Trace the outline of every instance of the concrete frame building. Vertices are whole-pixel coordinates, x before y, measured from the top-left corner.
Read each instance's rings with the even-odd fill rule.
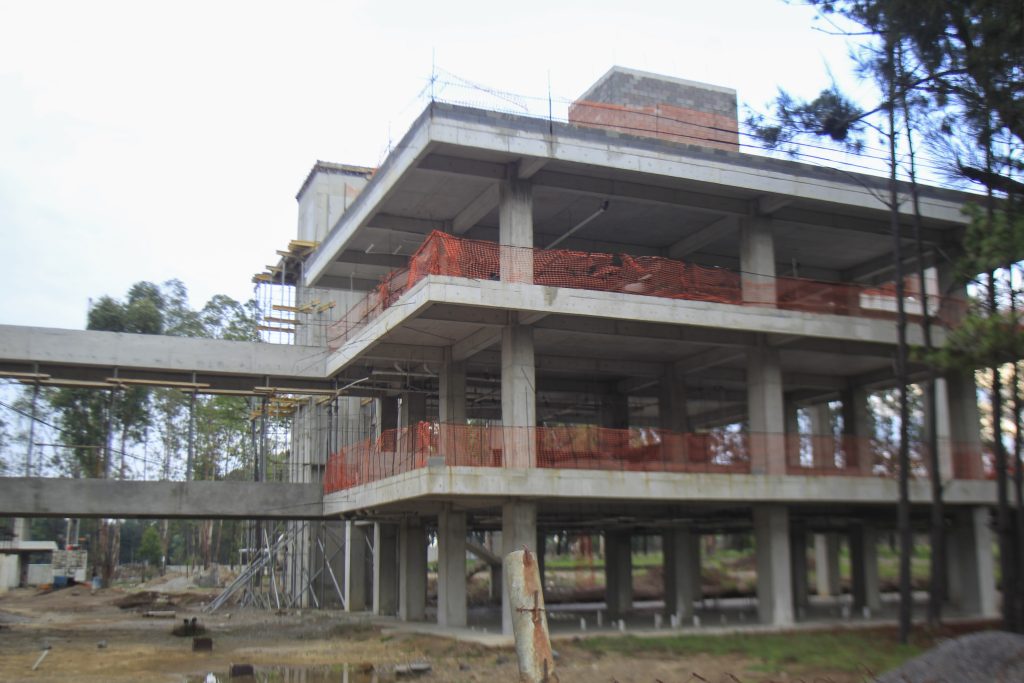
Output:
[[[526,546],[543,553],[545,533],[567,530],[604,536],[607,617],[617,619],[632,609],[632,538],[658,535],[665,556],[665,615],[689,624],[700,595],[701,535],[750,531],[755,539],[758,618],[782,627],[801,619],[808,601],[808,553],[813,538],[818,594],[837,594],[840,539],[849,544],[855,611],[880,609],[877,544],[895,522],[896,483],[871,421],[870,392],[894,386],[892,360],[895,347],[892,240],[882,178],[741,153],[733,90],[614,67],[571,107],[568,124],[432,102],[378,169],[317,162],[300,190],[298,242],[263,279],[295,287],[295,347],[214,363],[182,353],[155,369],[145,353],[73,359],[17,345],[16,330],[0,330],[0,359],[8,370],[49,363],[126,367],[170,377],[190,372],[202,381],[329,389],[337,399],[302,401],[294,417],[292,454],[306,484],[324,482],[322,519],[345,538],[338,574],[348,608],[422,621],[426,613],[428,537],[436,536],[439,626],[467,626],[466,552],[487,558]],[[939,381],[940,460],[952,535],[950,600],[965,613],[994,615],[996,600],[988,511],[996,495],[984,472],[974,380],[967,374]],[[935,338],[957,322],[965,294],[952,286],[950,259],[963,237],[965,193],[923,187],[921,195],[925,256],[941,295],[908,297],[910,343],[921,344],[920,311],[927,305],[938,321]],[[910,484],[915,519],[924,528],[931,491],[921,475]],[[489,532],[496,543],[489,550],[469,541],[472,532]]]

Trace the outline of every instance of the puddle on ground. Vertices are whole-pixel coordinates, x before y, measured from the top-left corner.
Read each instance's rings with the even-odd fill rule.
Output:
[[[303,667],[269,666],[254,666],[254,675],[248,675],[229,677],[229,672],[221,671],[185,677],[185,683],[378,683],[394,677],[381,676],[375,672],[366,673],[362,665],[341,664],[333,666]]]

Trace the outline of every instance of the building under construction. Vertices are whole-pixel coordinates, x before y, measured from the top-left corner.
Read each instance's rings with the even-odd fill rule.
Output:
[[[852,593],[846,608],[859,619],[882,613],[877,548],[896,521],[895,457],[877,423],[872,395],[895,386],[897,290],[885,179],[741,152],[734,90],[615,67],[571,105],[566,122],[431,102],[378,169],[318,162],[298,190],[298,235],[258,280],[264,340],[288,345],[214,363],[197,348],[158,368],[140,352],[106,360],[59,359],[6,342],[6,369],[124,364],[122,376],[146,372],[263,391],[262,415],[287,423],[289,481],[322,486],[322,516],[296,513],[284,532],[258,534],[267,549],[257,571],[287,573],[292,605],[334,604],[414,621],[426,619],[428,552],[437,554],[437,624],[461,628],[475,622],[467,609],[466,549],[487,560],[527,545],[541,554],[553,533],[600,539],[604,554],[604,617],[619,620],[633,611],[632,548],[637,537],[658,537],[664,555],[664,619],[691,624],[701,601],[701,535],[751,532],[756,547],[756,615],[763,623],[785,626],[812,616],[810,593],[837,595],[840,545],[849,546]],[[938,461],[945,487],[949,534],[949,602],[961,614],[994,615],[997,609],[988,512],[996,497],[981,446],[975,382],[970,374],[953,374],[937,381]],[[926,321],[938,343],[966,312],[966,293],[951,277],[963,232],[965,193],[923,186],[921,200],[924,282],[908,277],[904,295],[910,344],[921,344]],[[912,518],[927,528],[930,454],[923,443],[913,445]],[[908,272],[918,272],[909,202],[902,204]],[[808,556],[815,554],[816,590],[808,586]],[[911,378],[922,380],[927,369],[911,363]]]

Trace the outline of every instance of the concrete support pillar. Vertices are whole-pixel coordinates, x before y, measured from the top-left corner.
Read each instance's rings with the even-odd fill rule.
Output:
[[[660,382],[659,405],[659,427],[668,430],[678,433],[689,433],[690,427],[687,406],[687,395],[684,377],[673,364],[667,364],[665,372]]]
[[[525,547],[536,553],[537,531],[537,510],[536,503],[522,502],[508,502],[502,505],[502,558],[515,550],[521,550]],[[512,634],[512,622],[507,590],[502,590],[502,632],[507,635]]]
[[[977,401],[977,389],[973,372],[952,372],[937,383],[936,400],[938,411],[938,422],[941,440],[945,428],[948,439],[945,446],[940,445],[940,468],[944,479],[948,476],[962,478],[982,478],[984,474],[981,458],[980,419]],[[953,264],[944,263],[937,266],[939,294],[943,297],[940,307],[939,317],[948,324],[958,324],[967,313],[969,298],[965,284],[956,279]]]
[[[794,622],[788,509],[781,505],[756,505],[753,510],[753,517],[756,551],[758,614],[762,623],[788,627]]]
[[[366,565],[368,552],[367,533],[372,532],[372,528],[364,525],[359,525],[351,521],[346,521],[345,526],[344,573],[344,590],[347,602],[346,611],[352,612],[365,610],[368,605]]]
[[[18,542],[30,541],[30,518],[14,518],[13,523],[13,541]]]
[[[414,427],[420,422],[426,420],[426,395],[421,393],[405,392],[402,396],[399,418],[399,423],[401,427]]]
[[[324,548],[317,547],[320,552],[316,562],[323,562],[323,571],[328,573],[323,578],[323,593],[321,605],[334,609],[342,609],[342,604],[338,595],[339,590],[345,596],[345,574],[346,560],[345,545],[347,541],[345,527],[347,522],[340,520],[322,521],[323,534],[321,540]],[[335,589],[335,580],[339,586]]]
[[[877,550],[877,532],[866,524],[858,524],[852,528],[849,536],[853,601],[854,609],[860,611],[867,607],[871,614],[876,615],[880,612],[881,606]]]
[[[783,404],[786,462],[795,466],[800,463],[800,440],[799,407],[795,401],[786,398]]]
[[[809,603],[808,594],[807,532],[802,528],[797,528],[792,531],[790,540],[793,601],[797,617],[804,614]]]
[[[700,536],[685,528],[676,528],[663,533],[663,570],[665,593],[665,616],[670,617],[674,615],[685,621],[690,621],[694,612],[694,603],[700,596]]]
[[[813,466],[817,469],[835,469],[834,439],[832,429],[830,409],[828,403],[814,404],[808,409],[812,439]]]
[[[398,559],[398,525],[377,522],[373,527],[374,538],[373,547],[374,551],[373,564],[373,613],[377,615],[393,615],[397,613],[398,607],[398,588],[399,582]]]
[[[995,580],[995,573],[989,510],[983,506],[975,508],[957,509],[953,512],[953,527],[947,538],[948,579],[949,600],[966,614],[988,617],[998,616]]]
[[[397,396],[384,396],[379,400],[380,404],[380,411],[378,421],[378,435],[382,432],[399,427],[399,409]]]
[[[445,357],[439,377],[439,421],[443,424],[464,424],[466,420],[466,365],[464,361],[452,361],[451,356],[451,347],[445,349]]]
[[[466,549],[467,523],[465,513],[454,511],[448,505],[438,515],[438,596],[437,625],[444,627],[465,627],[467,622]]]
[[[947,375],[945,382],[949,429],[952,446],[954,476],[960,478],[983,478],[984,474],[981,458],[980,422],[977,400],[977,389],[972,372],[958,372]]]
[[[824,534],[815,534],[816,593],[820,596],[838,596],[840,592],[840,568],[839,563],[840,539],[837,533],[826,533]]]
[[[536,467],[536,441],[532,432],[536,425],[536,409],[534,340],[532,328],[512,322],[502,331],[501,364],[502,423],[505,428],[504,443],[504,463],[505,467],[522,468]]]
[[[629,425],[629,409],[628,396],[623,394],[613,393],[615,394],[606,394],[601,397],[600,417],[600,426],[615,429],[628,429]]]
[[[425,529],[420,519],[406,519],[400,524],[398,537],[399,591],[398,616],[402,621],[422,621],[424,617],[427,581],[427,538]]]
[[[783,383],[778,351],[766,344],[763,336],[759,336],[757,344],[749,350],[747,360],[748,411],[749,415],[751,470],[754,474],[782,475],[786,472],[785,449],[785,420],[783,406]]]
[[[943,378],[937,378],[935,384],[936,421],[939,456],[939,469],[941,477],[945,482],[955,477],[954,463],[953,438],[951,432],[949,389],[947,381]],[[927,429],[930,422],[928,418],[928,404],[926,400],[924,404],[925,416],[925,440],[930,438]]]
[[[619,619],[632,609],[633,597],[632,574],[632,559],[631,534],[627,531],[605,531],[605,556],[606,602],[609,619]]]
[[[499,188],[499,236],[501,268],[500,279],[507,282],[533,283],[533,238],[532,187],[529,182],[516,178],[517,171],[514,164],[509,167],[509,177],[501,182]]]
[[[875,463],[875,455],[871,447],[871,440],[874,430],[874,421],[869,402],[869,392],[862,386],[851,386],[840,393],[843,423],[843,447],[848,467],[857,469],[862,476],[872,476]]]
[[[764,217],[752,217],[741,220],[740,237],[740,267],[743,299],[745,303],[773,307],[776,301],[774,238],[771,219]]]

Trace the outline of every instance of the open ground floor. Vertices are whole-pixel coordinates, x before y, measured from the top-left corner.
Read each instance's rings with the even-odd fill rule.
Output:
[[[479,630],[443,633],[434,625],[332,610],[266,610],[231,606],[210,615],[202,609],[217,592],[198,589],[169,574],[161,584],[90,591],[82,587],[42,593],[32,589],[17,589],[0,597],[0,679],[7,681],[66,681],[117,683],[124,681],[188,681],[227,680],[231,666],[252,665],[258,681],[346,681],[353,683],[393,680],[403,667],[429,666],[422,680],[468,682],[517,679],[516,656],[506,639]],[[649,605],[640,603],[635,630],[631,619],[625,635],[609,629],[582,639],[556,628],[552,638],[558,655],[557,670],[561,682],[633,682],[701,680],[750,683],[783,680],[827,680],[836,683],[860,682],[866,674],[884,671],[930,647],[938,639],[994,625],[990,622],[951,622],[942,632],[928,634],[918,628],[910,647],[895,645],[895,628],[884,623],[871,625],[803,624],[783,633],[749,623],[724,629],[719,626],[676,634],[654,630],[643,613]],[[195,616],[213,645],[210,651],[193,651],[192,638],[172,635],[174,626]],[[123,609],[125,598],[141,595],[144,588],[156,596]],[[156,605],[174,614],[174,620],[143,616]],[[556,613],[572,613],[574,608],[567,604]],[[734,607],[723,600],[722,609]]]

